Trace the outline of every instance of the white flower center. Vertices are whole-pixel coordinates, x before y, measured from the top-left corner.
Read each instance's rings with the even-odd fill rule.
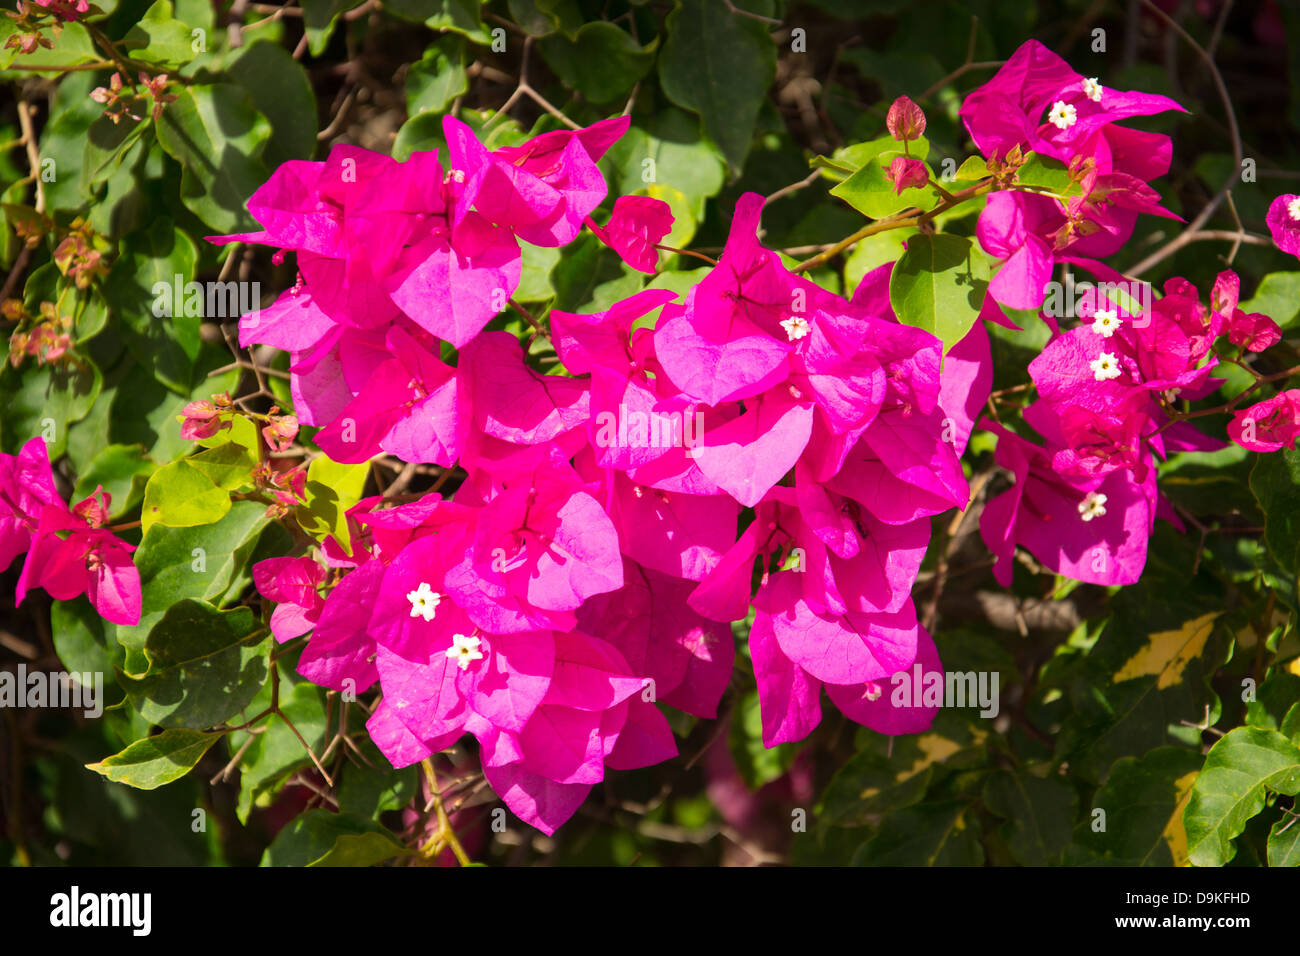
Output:
[[[411,605],[410,617],[422,617],[427,622],[433,620],[438,605],[442,599],[441,595],[433,590],[427,582],[421,582],[416,590],[408,592],[406,596]]]
[[[1088,522],[1094,519],[1105,515],[1107,498],[1105,494],[1093,491],[1088,493],[1078,506],[1078,511],[1083,521]]]
[[[482,659],[485,655],[478,649],[482,641],[476,637],[457,634],[453,636],[453,646],[446,651],[445,656],[449,659],[454,660],[462,670],[466,670],[472,662]]]
[[[1116,378],[1121,374],[1115,354],[1103,352],[1098,358],[1091,361],[1090,366],[1097,381],[1103,381]]]
[[[1288,203],[1288,213],[1293,220],[1300,221],[1300,196],[1297,196]]]
[[[1119,327],[1121,323],[1116,310],[1097,310],[1094,314],[1094,319],[1091,331],[1105,338],[1110,338]]]
[[[1082,87],[1085,94],[1092,102],[1100,102],[1102,96],[1103,88],[1099,83],[1097,77],[1083,79]]]
[[[1052,107],[1048,116],[1049,121],[1059,129],[1064,130],[1068,129],[1074,125],[1077,119],[1077,112],[1075,107],[1062,101],[1057,101]]]
[[[807,335],[810,329],[810,326],[806,319],[801,316],[792,316],[789,318],[785,319],[780,322],[781,327],[785,330],[790,341],[801,339]]]

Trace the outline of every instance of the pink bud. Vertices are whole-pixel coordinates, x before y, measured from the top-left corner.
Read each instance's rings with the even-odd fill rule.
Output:
[[[907,187],[923,187],[929,180],[929,173],[923,162],[919,159],[897,156],[891,162],[888,174],[890,181],[894,183],[896,192],[899,196]]]
[[[919,106],[905,96],[901,96],[891,105],[886,118],[886,125],[889,132],[896,140],[905,141],[916,139],[923,135],[926,128],[926,118]]]
[[[1240,309],[1235,309],[1229,324],[1229,338],[1233,345],[1244,346],[1249,352],[1260,352],[1274,345],[1281,339],[1281,329],[1270,317],[1259,313],[1246,313]]]

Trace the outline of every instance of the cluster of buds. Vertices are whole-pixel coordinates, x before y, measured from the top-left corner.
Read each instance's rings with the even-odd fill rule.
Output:
[[[282,471],[275,467],[274,459],[266,458],[252,471],[252,477],[255,487],[271,496],[273,502],[268,508],[266,514],[268,518],[276,519],[284,516],[306,500],[306,471],[304,465],[299,465]]]
[[[166,93],[168,74],[160,74],[151,78],[142,72],[138,74],[139,83],[145,87],[146,95],[140,95],[133,90],[128,93],[123,93],[123,79],[120,73],[114,72],[108,87],[96,87],[89,95],[93,100],[106,106],[105,114],[116,124],[125,116],[137,121],[144,117],[132,111],[142,100],[152,100],[151,117],[156,122],[167,104],[176,100],[176,95]]]
[[[0,311],[7,320],[19,322],[19,328],[10,337],[9,362],[16,369],[27,356],[35,357],[39,366],[71,358],[73,318],[68,315],[60,314],[55,303],[47,301],[41,303],[38,317],[30,316],[19,299],[10,299],[5,301]]]
[[[4,45],[4,49],[17,49],[21,55],[28,55],[40,48],[51,49],[54,43],[42,34],[43,21],[48,14],[43,10],[34,10],[22,0],[18,0],[15,11],[5,11],[5,15],[14,21],[14,32],[10,34]],[[57,19],[53,24],[56,36],[61,29]]]
[[[110,269],[102,251],[96,247],[97,236],[87,221],[78,216],[71,224],[69,232],[54,250],[53,258],[61,273],[73,279],[77,289],[82,290],[88,289],[96,278],[108,275]]]
[[[213,396],[211,401],[203,400],[192,401],[185,406],[180,417],[182,438],[189,441],[198,441],[211,437],[221,430],[231,427],[233,417],[236,413],[230,395],[224,392]]]
[[[268,424],[262,428],[262,435],[269,449],[273,452],[284,452],[290,448],[299,430],[299,423],[297,417],[291,414],[280,415],[278,406],[272,406],[267,415]]]
[[[1014,187],[1018,172],[1025,162],[1024,149],[1018,144],[1010,149],[1005,155],[999,155],[995,150],[986,160],[986,166],[998,189],[1009,189]]]
[[[56,38],[62,30],[62,22],[75,20],[81,14],[92,12],[92,6],[85,0],[34,0],[36,9],[22,0],[18,0],[15,11],[5,11],[7,17],[14,21],[14,30],[4,44],[4,49],[17,49],[20,55],[31,54],[39,48],[52,49],[53,42],[45,37],[42,31],[45,26],[50,26]],[[53,18],[48,24],[46,18]],[[93,12],[101,12],[96,7]]]

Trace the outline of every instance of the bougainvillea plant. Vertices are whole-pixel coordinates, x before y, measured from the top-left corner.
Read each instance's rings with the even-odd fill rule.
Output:
[[[953,3],[938,46],[966,51],[951,73],[907,38],[932,28],[893,3],[897,44],[845,40],[849,4],[402,1],[220,9],[192,0],[104,8],[58,0],[8,13],[1,66],[17,93],[4,199],[8,364],[0,380],[0,560],[14,597],[11,650],[25,672],[68,670],[99,718],[67,716],[66,740],[47,758],[13,766],[4,844],[18,862],[42,861],[48,836],[21,796],[36,785],[61,821],[64,776],[155,804],[218,814],[223,834],[164,851],[181,860],[261,860],[271,864],[515,862],[583,845],[603,861],[638,858],[657,842],[715,848],[713,858],[667,853],[654,862],[1057,863],[1300,864],[1300,679],[1293,524],[1300,497],[1300,358],[1289,336],[1300,310],[1300,197],[1271,188],[1284,171],[1244,136],[1215,55],[1283,15],[1269,2],[1254,21],[1180,22],[1148,2],[1126,47],[1094,6],[1068,38]],[[50,678],[48,701],[11,682],[8,732],[22,746],[42,708],[72,711]],[[1182,49],[1205,90],[1136,68],[1139,41]],[[1200,91],[1219,143],[1192,164],[1178,150],[1203,150],[1187,105]],[[121,862],[111,835],[68,832],[80,855]]]

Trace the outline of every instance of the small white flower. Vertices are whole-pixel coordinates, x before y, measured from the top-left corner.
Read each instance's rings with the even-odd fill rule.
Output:
[[[1110,338],[1120,326],[1121,322],[1116,310],[1097,310],[1094,314],[1094,319],[1091,331],[1105,338]]]
[[[1083,521],[1088,522],[1098,517],[1104,516],[1106,512],[1107,495],[1094,491],[1088,493],[1078,506],[1078,511]]]
[[[883,691],[879,684],[873,681],[869,681],[865,684],[863,696],[866,700],[873,702],[879,699],[882,695]]]
[[[1121,372],[1114,354],[1103,352],[1098,358],[1091,361],[1090,365],[1096,381],[1103,381],[1119,377]]]
[[[1300,195],[1290,201],[1287,206],[1289,215],[1293,220],[1300,221]]]
[[[407,593],[406,597],[411,604],[410,617],[422,617],[426,622],[433,620],[438,605],[443,597],[439,593],[433,591],[427,582],[421,582],[416,590]]]
[[[461,670],[466,670],[471,662],[482,659],[485,655],[478,649],[482,641],[477,637],[454,634],[452,647],[447,650],[445,656],[449,659],[456,661]]]
[[[1103,88],[1098,81],[1097,77],[1083,79],[1082,87],[1085,94],[1092,102],[1100,102],[1102,96]]]
[[[1047,119],[1060,130],[1066,130],[1073,126],[1077,119],[1077,112],[1074,106],[1058,100],[1052,107]]]
[[[807,320],[801,316],[796,315],[781,321],[780,325],[786,331],[789,341],[793,341],[801,339],[807,335],[810,330],[810,326]]]

